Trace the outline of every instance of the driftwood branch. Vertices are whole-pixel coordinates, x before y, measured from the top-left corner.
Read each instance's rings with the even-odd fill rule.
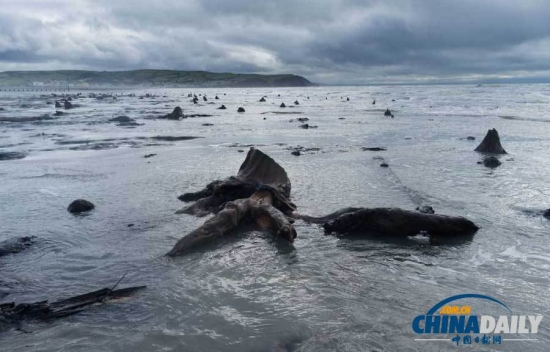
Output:
[[[13,302],[0,304],[0,330],[8,329],[19,326],[23,321],[28,320],[50,321],[56,319],[76,314],[83,311],[85,307],[104,302],[116,299],[128,297],[147,287],[145,286],[138,286],[115,290],[106,288],[51,303],[44,301],[29,303],[24,303],[16,304]]]

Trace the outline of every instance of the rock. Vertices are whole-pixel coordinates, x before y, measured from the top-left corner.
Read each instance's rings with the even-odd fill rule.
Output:
[[[131,118],[127,116],[119,116],[114,118],[109,119],[110,122],[129,123],[135,121]]]
[[[287,106],[283,103],[281,103],[280,108],[284,108]]]
[[[243,153],[245,151],[241,149],[238,150],[239,153]]]
[[[362,147],[361,150],[366,151],[385,151],[388,149],[381,147]]]
[[[298,118],[297,121],[302,122],[310,121],[309,120],[309,118]]]
[[[203,100],[206,101],[208,101],[206,96],[203,96]]]
[[[153,153],[151,154],[144,155],[144,158],[150,158],[157,155],[158,154]]]
[[[60,101],[55,101],[55,106],[56,108],[60,108],[63,106],[58,102]]]
[[[131,227],[136,226],[132,223],[131,223],[127,225],[127,227]]]
[[[215,100],[219,100],[219,98],[216,94],[215,99]]]
[[[295,105],[299,105],[299,103],[297,99],[294,103]]]
[[[202,126],[212,126],[215,124],[211,123],[206,123],[202,124]]]
[[[313,126],[308,124],[305,124],[298,126],[303,129],[317,128],[319,126]]]
[[[220,106],[218,109],[223,110],[227,109],[226,108],[225,105]]]
[[[494,156],[490,156],[485,158],[484,158],[483,162],[484,166],[491,168],[495,168],[501,165],[501,162]]]
[[[390,110],[388,109],[387,109],[384,114],[384,116],[388,117],[392,117],[392,118],[394,117]]]
[[[300,156],[301,154],[299,150],[295,150],[290,153],[295,156]]]
[[[385,162],[382,162],[380,165],[380,167],[383,167],[386,168],[390,166]]]
[[[499,135],[496,129],[492,129],[487,132],[485,137],[479,146],[474,151],[485,153],[500,154],[508,154],[501,145]]]
[[[62,111],[56,110],[55,114],[53,115],[57,116],[60,116],[66,114]]]
[[[242,107],[239,107],[237,111],[237,112],[242,113],[246,112],[244,111],[246,110]]]
[[[64,104],[64,108],[67,109],[72,109],[73,107],[72,103],[68,102],[70,101],[65,100]]]
[[[184,117],[181,107],[177,106],[178,107],[175,107],[172,113],[165,115],[159,118],[165,119],[174,120],[179,120]]]
[[[550,209],[548,209],[544,211],[542,215],[546,218],[549,219],[550,219]]]
[[[196,97],[193,98],[193,103],[196,104],[198,103],[198,98]]]
[[[86,200],[82,199],[77,199],[70,204],[67,209],[69,212],[75,214],[89,211],[95,208],[94,204]]]
[[[263,97],[258,101],[261,102],[266,102],[265,98]]]
[[[435,214],[435,213],[434,209],[431,206],[425,205],[423,206],[416,207],[416,210],[422,213],[429,214]]]
[[[473,140],[471,141],[475,140],[475,137],[471,136],[469,136],[465,139],[469,140]]]
[[[349,97],[348,96],[347,101],[350,101]]]
[[[372,105],[375,105],[376,103],[375,99],[374,101],[373,99]]]

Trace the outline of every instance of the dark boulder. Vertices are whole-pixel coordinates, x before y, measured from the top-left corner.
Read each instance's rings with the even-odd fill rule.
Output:
[[[373,100],[372,105],[375,105],[376,104],[376,100]]]
[[[70,204],[67,209],[69,212],[75,214],[89,211],[95,208],[94,204],[86,200],[82,199],[77,199]]]
[[[394,117],[390,110],[388,109],[384,112],[384,116],[388,117],[392,117],[392,118]]]
[[[203,96],[203,100],[206,101],[208,101],[206,96]]]
[[[435,213],[434,209],[431,206],[425,205],[423,206],[416,207],[416,210],[422,213],[429,214],[435,214]]]
[[[239,107],[237,111],[237,112],[242,113],[246,112],[244,111],[246,110],[242,107]]]
[[[66,114],[62,111],[56,110],[55,114],[53,115],[57,116],[60,116]]]
[[[479,146],[474,151],[485,153],[500,154],[508,154],[501,145],[499,135],[496,129],[492,129],[487,132],[485,137]]]
[[[67,109],[72,109],[74,107],[71,102],[70,102],[66,100],[65,100],[64,104],[64,108]]]
[[[59,101],[55,101],[55,107],[57,108],[61,108],[62,106]]]
[[[198,98],[196,97],[193,98],[193,103],[196,104],[198,103]]]
[[[219,100],[219,98],[216,94],[215,99],[215,100]]]
[[[281,103],[280,107],[283,108],[285,108],[287,106],[283,103]]]
[[[380,165],[380,167],[383,167],[386,168],[390,166],[385,162],[382,162]]]
[[[260,102],[266,102],[266,100],[263,96],[259,101]]]
[[[473,141],[474,139],[475,141],[475,137],[471,136],[469,136],[465,139]]]
[[[501,162],[494,156],[490,156],[485,158],[484,158],[483,162],[484,166],[491,168],[495,168],[501,165]]]
[[[302,153],[298,150],[295,150],[290,153],[295,156],[300,156],[301,154]]]
[[[550,219],[550,209],[548,209],[543,212],[543,216],[548,219]]]
[[[119,117],[115,117],[108,120],[111,122],[128,123],[135,121],[131,118],[127,116],[117,116]]]
[[[158,154],[153,153],[151,154],[144,155],[144,158],[150,158],[155,156]]]
[[[298,126],[303,129],[307,129],[316,128],[319,126],[313,126],[308,124],[305,124]]]
[[[218,109],[223,110],[227,109],[226,108],[225,105],[220,106]]]
[[[295,105],[299,105],[299,101],[297,99],[294,103]]]

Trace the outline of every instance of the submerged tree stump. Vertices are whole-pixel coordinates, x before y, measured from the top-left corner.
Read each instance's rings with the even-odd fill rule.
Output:
[[[174,256],[185,254],[202,245],[225,236],[241,225],[252,224],[263,230],[269,231],[293,243],[296,232],[285,214],[290,214],[297,208],[289,200],[291,188],[291,184],[285,170],[271,158],[259,150],[251,148],[237,175],[223,180],[214,181],[198,192],[184,194],[178,198],[184,202],[195,201],[195,203],[176,212],[180,214],[187,214],[202,216],[212,213],[217,214],[207,221],[200,227],[181,239],[167,255]]]
[[[484,153],[501,154],[507,154],[507,153],[502,146],[500,140],[499,135],[496,129],[490,129],[483,140],[475,150],[475,151]]]
[[[384,235],[415,235],[425,231],[434,236],[455,236],[475,233],[479,227],[465,218],[421,213],[394,208],[346,208],[322,217],[314,217],[293,213],[297,207],[289,200],[291,185],[285,170],[271,158],[257,149],[251,148],[237,175],[223,180],[214,181],[198,192],[184,194],[178,198],[184,202],[195,201],[195,203],[178,211],[180,213],[202,216],[212,213],[215,215],[198,228],[179,240],[167,255],[172,256],[187,254],[203,245],[220,239],[228,235],[243,225],[254,225],[258,228],[272,233],[292,243],[296,237],[296,232],[292,225],[294,219],[323,224],[327,231],[345,233],[357,232],[368,233],[375,232]]]

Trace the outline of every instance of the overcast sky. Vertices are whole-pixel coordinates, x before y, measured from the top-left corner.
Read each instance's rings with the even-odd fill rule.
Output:
[[[383,1],[355,0],[271,0],[155,0],[139,1],[103,0],[0,0],[0,71],[17,70],[61,69],[122,70],[142,68],[174,69],[248,73],[296,73],[318,83],[337,84],[467,81],[501,79],[522,79],[550,81],[550,0],[387,0]]]

